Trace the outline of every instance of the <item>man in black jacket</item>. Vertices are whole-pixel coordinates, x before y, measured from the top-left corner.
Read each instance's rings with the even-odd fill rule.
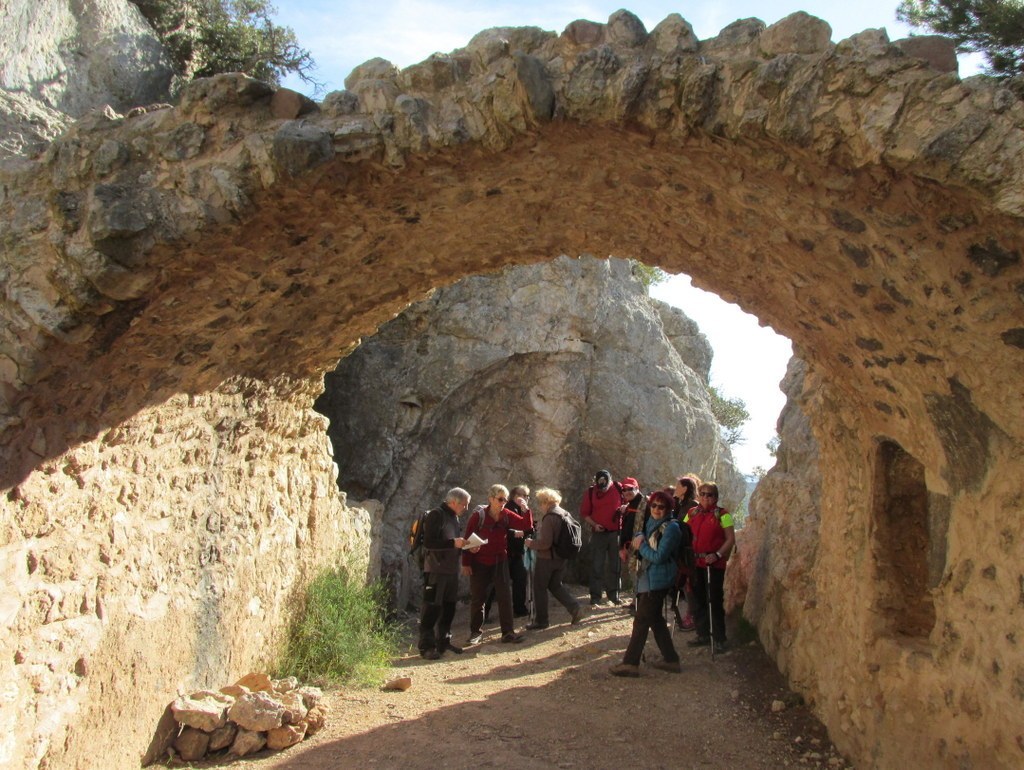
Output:
[[[433,660],[439,658],[447,649],[461,654],[461,649],[451,644],[451,626],[455,615],[458,593],[461,549],[466,541],[460,536],[461,528],[457,517],[466,511],[470,503],[470,495],[466,490],[457,487],[449,490],[442,504],[428,513],[424,522],[424,546],[426,553],[424,564],[424,595],[419,628],[419,650],[422,657]]]

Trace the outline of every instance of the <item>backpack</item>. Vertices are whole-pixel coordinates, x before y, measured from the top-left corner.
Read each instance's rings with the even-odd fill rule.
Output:
[[[562,559],[571,560],[579,554],[582,548],[582,531],[581,526],[569,513],[561,514],[553,512],[545,515],[557,515],[561,522],[552,545],[553,555]]]
[[[675,555],[675,562],[677,570],[677,581],[681,575],[687,574],[695,567],[696,557],[693,548],[693,534],[688,524],[678,520],[666,518],[655,531],[659,542],[666,528],[672,521],[676,521],[681,533],[680,543]]]
[[[695,566],[696,562],[696,558],[693,546],[693,533],[688,523],[677,519],[681,533],[681,538],[679,548],[676,555],[676,562],[678,571],[691,571]]]
[[[418,564],[421,570],[423,569],[425,557],[424,536],[424,523],[429,511],[423,511],[418,514],[411,524],[408,537],[410,547],[409,554]]]

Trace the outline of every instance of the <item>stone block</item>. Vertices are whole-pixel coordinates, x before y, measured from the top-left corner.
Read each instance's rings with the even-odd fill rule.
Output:
[[[203,731],[192,727],[185,727],[175,740],[173,745],[181,760],[189,762],[199,760],[206,754],[210,741],[210,735]]]
[[[285,710],[281,703],[264,692],[254,692],[240,696],[228,710],[227,717],[242,728],[255,732],[260,732],[281,726]]]

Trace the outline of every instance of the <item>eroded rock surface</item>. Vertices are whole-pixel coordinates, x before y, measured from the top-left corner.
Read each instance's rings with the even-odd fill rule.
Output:
[[[328,377],[316,408],[328,416],[341,488],[359,497],[383,502],[382,561],[386,574],[400,574],[408,548],[406,536],[412,516],[439,504],[438,490],[463,485],[482,504],[492,483],[552,486],[563,491],[565,508],[578,511],[581,494],[599,468],[610,468],[617,479],[633,475],[648,492],[671,483],[678,474],[691,471],[720,483],[724,503],[731,507],[742,499],[745,486],[711,412],[707,390],[711,348],[693,321],[679,311],[649,297],[627,261],[561,257],[548,264],[508,269],[500,273],[467,278],[412,306],[353,352]]]
[[[0,156],[35,153],[48,141],[64,130],[70,120],[108,105],[118,113],[137,107],[167,100],[173,73],[161,43],[133,3],[123,0],[7,0],[0,8],[0,122],[5,138],[0,144]]]

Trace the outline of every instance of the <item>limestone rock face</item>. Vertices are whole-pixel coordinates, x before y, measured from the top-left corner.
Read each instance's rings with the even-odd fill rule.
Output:
[[[50,141],[67,128],[71,121],[70,117],[47,106],[38,100],[24,93],[0,89],[0,157],[23,155],[29,156],[36,155],[43,150]]]
[[[759,483],[752,496],[744,526],[738,536],[738,558],[730,564],[727,585],[727,602],[733,607],[742,606],[744,616],[758,627],[762,643],[773,654],[782,672],[789,670],[794,636],[799,633],[798,621],[818,601],[811,573],[817,564],[821,517],[821,453],[802,405],[807,364],[795,356],[790,362],[782,387],[787,396],[787,403],[778,421],[779,446],[775,465]]]
[[[109,105],[118,112],[167,99],[172,73],[162,45],[135,5],[125,0],[7,0],[0,9],[0,88],[12,94],[27,97],[36,102],[35,113],[50,110],[77,118],[94,109]],[[0,108],[7,112],[5,99]]]
[[[710,411],[706,377],[712,351],[694,323],[677,311],[649,298],[626,260],[560,257],[551,263],[466,279],[405,310],[342,362],[325,380],[325,392],[316,405],[329,419],[341,487],[350,493],[384,502],[382,554],[385,572],[395,570],[405,557],[407,528],[415,512],[437,506],[448,487],[463,486],[482,504],[492,483],[552,486],[563,491],[563,506],[576,510],[596,470],[608,467],[616,478],[635,476],[647,492],[672,482],[678,474],[691,471],[720,483],[724,503],[731,506],[743,498],[743,481]]]

